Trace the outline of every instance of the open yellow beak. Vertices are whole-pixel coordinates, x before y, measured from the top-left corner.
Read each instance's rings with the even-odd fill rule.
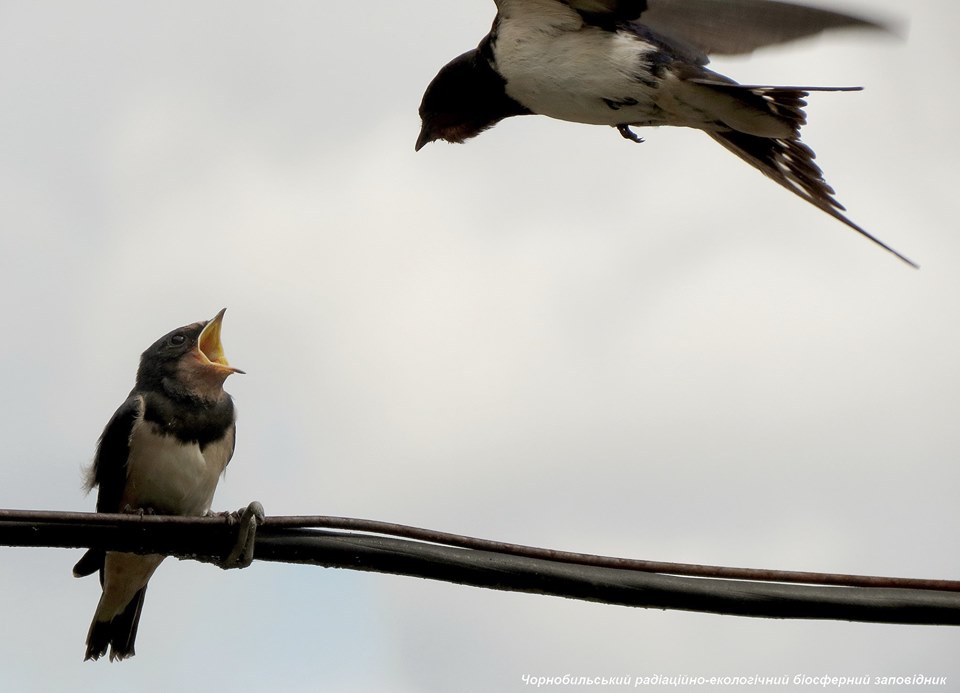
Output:
[[[221,340],[221,328],[223,318],[226,308],[221,309],[205,326],[198,337],[197,347],[204,360],[211,365],[232,373],[244,373],[244,371],[230,366],[224,352]]]

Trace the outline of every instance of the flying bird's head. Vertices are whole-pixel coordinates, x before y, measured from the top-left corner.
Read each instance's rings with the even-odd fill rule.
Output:
[[[222,386],[228,376],[242,371],[229,365],[224,352],[220,336],[225,307],[211,320],[190,324],[172,331],[158,340],[142,354],[136,380],[138,389],[159,391],[176,398],[216,400],[223,396]]]
[[[474,49],[459,56],[443,67],[428,86],[423,96],[419,110],[422,126],[415,147],[417,151],[430,142],[441,140],[453,143],[460,143],[479,134],[509,116],[527,114],[528,110],[506,95],[504,79],[495,72],[479,49]]]

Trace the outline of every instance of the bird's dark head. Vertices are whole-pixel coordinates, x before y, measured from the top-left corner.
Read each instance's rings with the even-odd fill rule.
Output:
[[[190,324],[172,331],[158,340],[142,354],[137,375],[137,389],[163,392],[169,396],[217,400],[223,395],[222,385],[228,376],[242,371],[229,365],[224,353],[220,335],[225,307],[211,320]]]
[[[530,112],[508,96],[505,91],[505,83],[502,77],[496,73],[479,49],[475,49],[459,56],[442,68],[426,89],[419,110],[422,126],[415,147],[417,151],[430,142],[441,140],[453,143],[460,143],[479,134],[508,116],[525,114]]]

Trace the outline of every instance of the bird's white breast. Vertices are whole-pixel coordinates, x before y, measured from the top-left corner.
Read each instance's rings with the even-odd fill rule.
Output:
[[[230,458],[233,446],[232,431],[223,439],[210,444],[202,451],[197,443],[183,444],[173,436],[162,434],[154,424],[141,419],[136,422],[131,433],[127,466],[127,481],[120,507],[128,505],[132,508],[151,508],[162,514],[199,515],[210,509],[219,478]]]
[[[579,15],[567,6],[554,0],[529,0],[525,2],[502,2],[494,50],[497,71],[506,79],[506,91],[509,96],[536,113],[564,120],[593,124],[610,125],[648,120],[656,114],[653,89],[636,78],[647,68],[643,55],[656,49],[633,34],[607,31],[583,24]],[[637,102],[613,108],[606,102],[623,102],[629,100]]]

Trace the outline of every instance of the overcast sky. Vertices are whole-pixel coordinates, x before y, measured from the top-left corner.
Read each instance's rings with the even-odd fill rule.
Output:
[[[862,0],[837,7],[908,20],[907,39],[840,33],[712,65],[745,83],[865,85],[864,93],[813,94],[804,135],[852,218],[924,267],[917,272],[777,186],[695,130],[649,129],[638,147],[611,130],[530,117],[508,121],[466,145],[433,144],[414,154],[421,92],[440,66],[481,39],[495,12],[489,0],[396,2],[0,2],[0,307],[3,322],[0,508],[93,510],[80,481],[102,427],[130,389],[140,353],[160,335],[228,307],[222,337],[231,362],[249,373],[227,381],[240,411],[238,449],[214,505],[229,510],[260,499],[269,514],[326,514],[373,518],[534,545],[667,561],[936,578],[959,577],[960,239],[958,235],[956,39],[960,5],[951,0]],[[150,583],[134,660],[83,664],[84,638],[100,592],[96,580],[70,577],[80,551],[0,548],[0,674],[8,691],[508,691],[524,689],[522,675],[932,675],[960,681],[957,629],[759,620],[623,608],[347,571],[263,564],[238,572],[169,559]]]

